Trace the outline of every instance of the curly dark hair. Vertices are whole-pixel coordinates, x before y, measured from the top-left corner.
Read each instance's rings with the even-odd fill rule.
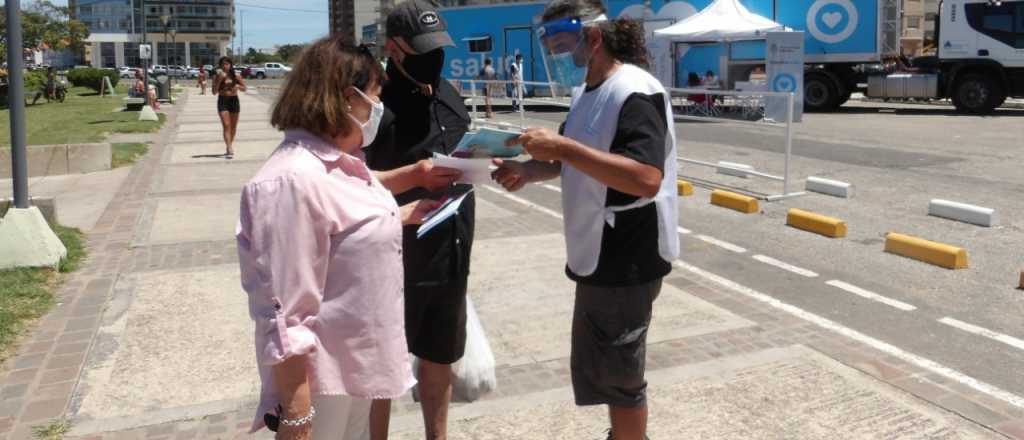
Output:
[[[622,18],[592,24],[600,30],[604,46],[613,58],[622,62],[632,64],[646,69],[650,67],[649,54],[646,47],[643,24],[638,20]],[[601,0],[552,0],[545,8],[542,14],[542,20],[547,21],[561,18],[578,17],[591,17],[606,13],[607,9]]]

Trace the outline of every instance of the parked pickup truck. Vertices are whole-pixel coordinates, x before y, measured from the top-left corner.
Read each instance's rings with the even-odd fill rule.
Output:
[[[252,66],[250,76],[257,79],[272,78],[278,78],[285,77],[292,69],[290,67],[280,63],[265,63],[261,66]]]

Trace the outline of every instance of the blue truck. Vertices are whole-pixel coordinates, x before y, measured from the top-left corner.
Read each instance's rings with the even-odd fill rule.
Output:
[[[856,90],[873,97],[894,98],[951,99],[959,110],[974,113],[987,113],[1003,104],[1007,97],[1024,97],[1024,0],[941,0],[936,32],[937,55],[894,69],[901,59],[900,42],[902,33],[902,0],[739,0],[748,10],[805,33],[805,108],[814,111],[832,110],[844,104]],[[470,79],[478,77],[485,59],[491,58],[500,78],[508,78],[507,68],[516,54],[524,56],[524,80],[543,82],[548,80],[534,31],[545,1],[442,8],[442,12],[457,47],[449,49],[444,74],[451,79]],[[643,20],[653,58],[653,72],[665,85],[682,86],[689,72],[714,71],[732,81],[744,79],[764,62],[764,42],[691,44],[671,43],[651,37],[653,31],[683,20],[708,6],[714,0],[608,0],[609,17],[627,16]],[[542,93],[543,87],[528,91]]]

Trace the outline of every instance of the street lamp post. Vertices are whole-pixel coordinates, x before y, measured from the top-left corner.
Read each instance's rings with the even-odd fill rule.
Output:
[[[170,95],[172,94],[170,89],[171,83],[171,74],[172,72],[170,64],[170,55],[169,48],[165,47],[164,49],[164,62],[165,74],[167,78],[169,102],[174,103]],[[171,17],[170,15],[161,15],[160,19],[164,27],[164,35],[162,44],[166,46],[168,38],[169,25]]]
[[[16,208],[23,209],[29,208],[27,155],[25,122],[24,81],[24,63],[23,42],[20,15],[20,1],[5,1],[7,30],[8,98],[10,126],[12,171],[14,204]]]
[[[142,62],[144,98],[147,106],[150,106],[154,104],[149,100],[149,67],[151,63],[150,61],[153,57],[152,50],[150,50],[149,57]],[[145,0],[140,0],[141,31],[142,35],[141,39],[142,45],[147,45],[147,16],[145,6]]]
[[[177,30],[174,28],[170,29],[170,33],[172,41],[172,48],[174,55],[172,59],[177,62],[176,37]],[[169,82],[169,101],[173,106],[173,76],[169,76],[168,78]]]
[[[167,44],[168,26],[169,28],[170,16],[168,15],[161,15],[160,19],[164,27],[164,35],[163,44]],[[169,59],[168,61],[169,55],[168,51],[165,47],[164,54],[164,65],[165,67],[169,65]]]

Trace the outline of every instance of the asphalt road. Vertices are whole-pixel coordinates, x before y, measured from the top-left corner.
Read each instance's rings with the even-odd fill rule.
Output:
[[[1024,110],[1004,110],[991,117],[960,116],[947,107],[894,104],[851,103],[835,114],[808,114],[795,130],[791,171],[794,187],[802,190],[806,176],[820,176],[854,183],[857,197],[847,200],[812,193],[784,201],[764,203],[760,214],[746,215],[708,204],[710,189],[698,187],[695,196],[680,199],[680,225],[693,233],[682,235],[682,261],[1015,394],[1024,397],[1024,376],[1018,374],[1024,362],[1024,291],[1016,289],[1024,263],[1024,174]],[[728,123],[682,122],[675,124],[680,156],[711,162],[722,160],[752,165],[759,171],[782,175],[784,168],[784,130]],[[970,269],[951,271],[883,252],[885,233],[895,231],[967,248],[970,259]],[[985,228],[927,216],[928,201],[934,197],[996,208],[1002,224],[996,228]],[[800,208],[844,219],[851,229],[846,239],[830,239],[784,226],[788,208]],[[757,178],[744,179],[716,174],[713,169],[683,163],[680,174],[768,195],[782,193],[781,184]],[[522,193],[525,199],[557,211],[560,202],[556,181],[547,186],[533,186]],[[556,127],[565,114],[555,110],[528,113],[528,124]],[[518,122],[511,114],[500,118]]]
[[[964,116],[945,106],[851,102],[834,114],[808,114],[796,126],[790,166],[793,187],[801,191],[807,176],[819,176],[854,183],[857,195],[852,199],[841,199],[813,193],[777,202],[762,202],[759,214],[746,215],[709,204],[710,188],[698,186],[693,197],[680,198],[681,261],[875,339],[1016,396],[1024,396],[1024,319],[1024,291],[1016,289],[1024,261],[1024,110],[1002,110],[990,117]],[[785,166],[784,129],[740,124],[682,121],[675,125],[680,156],[711,162],[722,160],[752,165],[759,171],[782,175]],[[969,251],[970,268],[955,272],[883,252],[885,233],[892,231],[964,247]],[[927,216],[928,201],[934,197],[996,208],[1001,224],[990,229]],[[787,210],[798,208],[844,219],[850,227],[848,238],[830,239],[784,226]],[[717,174],[713,169],[683,163],[680,175],[765,194],[781,194],[782,184],[757,178],[745,179]],[[561,211],[558,180],[525,188],[518,196],[545,209]],[[551,108],[527,112],[526,125],[555,128],[564,118],[564,110]],[[498,121],[519,124],[519,114],[498,111]],[[483,190],[481,197],[494,197],[496,193]]]

